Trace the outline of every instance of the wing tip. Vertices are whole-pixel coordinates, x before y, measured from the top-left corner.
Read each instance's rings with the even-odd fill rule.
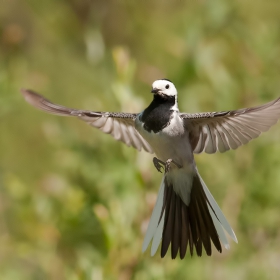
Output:
[[[32,90],[23,88],[21,88],[20,91],[23,96],[25,100],[25,101],[34,106],[37,106],[40,99],[44,98]]]
[[[29,96],[40,96],[38,94],[33,91],[29,89],[23,88],[21,88],[20,91],[21,93],[24,97]]]

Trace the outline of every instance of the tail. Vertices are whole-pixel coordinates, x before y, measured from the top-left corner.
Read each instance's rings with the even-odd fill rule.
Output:
[[[202,255],[203,246],[208,256],[212,255],[211,241],[219,252],[222,252],[221,242],[227,250],[230,247],[226,236],[224,230],[231,236],[233,240],[237,243],[237,239],[233,230],[199,174],[197,173],[193,178],[192,186],[190,195],[190,199],[182,199],[174,190],[172,183],[167,182],[165,174],[162,180],[157,200],[151,217],[143,244],[142,251],[145,252],[149,244],[152,240],[151,253],[152,257],[156,252],[161,242],[161,258],[166,255],[168,248],[171,242],[171,255],[173,259],[180,253],[180,258],[184,259],[188,245],[191,256],[195,249],[198,256]],[[190,201],[188,206],[183,201]]]

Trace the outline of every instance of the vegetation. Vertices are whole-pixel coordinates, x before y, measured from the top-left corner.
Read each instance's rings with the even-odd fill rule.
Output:
[[[95,279],[121,279],[279,279],[280,241],[280,124],[276,126],[260,138],[237,150],[221,154],[196,156],[197,164],[202,176],[236,232],[240,244],[231,243],[231,249],[220,254],[216,252],[212,257],[188,257],[184,260],[149,256],[149,252],[142,254],[141,247],[146,227],[156,198],[161,176],[153,167],[151,155],[136,151],[78,120],[53,116],[35,110],[25,103],[18,90],[22,87],[34,89],[53,101],[72,107],[97,110],[139,112],[151,102],[150,85],[157,78],[169,78],[175,83],[179,92],[180,110],[191,112],[229,110],[261,104],[279,97],[280,79],[279,67],[280,63],[280,3],[272,0],[225,1],[221,0],[202,1],[158,0],[151,1],[121,0],[69,0],[27,1],[0,1],[0,238],[0,279]]]

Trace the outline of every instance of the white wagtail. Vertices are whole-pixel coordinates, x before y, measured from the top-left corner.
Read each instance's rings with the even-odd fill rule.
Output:
[[[154,164],[158,171],[164,171],[158,197],[147,230],[143,245],[143,253],[152,240],[151,255],[155,254],[161,242],[161,257],[165,256],[171,243],[171,256],[175,259],[179,251],[180,259],[184,258],[188,245],[191,256],[195,248],[197,255],[201,257],[203,246],[207,255],[212,255],[211,241],[219,252],[222,252],[221,242],[227,250],[229,246],[225,231],[237,242],[235,234],[198,172],[193,154],[204,152],[208,153],[223,152],[231,149],[235,149],[255,138],[275,124],[280,117],[280,98],[258,107],[243,109],[232,111],[197,113],[192,114],[179,112],[177,101],[177,91],[173,83],[165,78],[154,82],[152,86],[153,100],[145,110],[138,114],[126,113],[98,112],[73,109],[54,104],[31,90],[22,90],[25,100],[35,107],[53,114],[65,116],[75,116],[130,146],[139,150],[143,149],[148,152],[156,155],[153,160]]]

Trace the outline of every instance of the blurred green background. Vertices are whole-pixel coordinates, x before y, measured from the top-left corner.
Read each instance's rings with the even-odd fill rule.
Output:
[[[265,103],[279,96],[280,80],[280,2],[269,0],[231,0],[186,1],[174,0],[143,1],[129,0],[47,0],[10,0],[0,2],[0,279],[121,279],[280,279],[280,124],[259,139],[237,150],[221,154],[196,156],[198,167],[203,178],[236,232],[240,244],[231,243],[231,249],[220,254],[216,252],[211,258],[206,256],[172,260],[169,255],[162,260],[158,254],[154,257],[140,251],[143,239],[162,176],[153,167],[151,154],[140,153],[76,119],[53,116],[37,111],[25,102],[19,92],[20,87],[36,90],[55,102],[72,107],[97,110],[140,112],[151,100],[150,88],[154,79],[169,78],[175,83],[179,92],[179,104],[181,111],[191,112],[229,110]]]

